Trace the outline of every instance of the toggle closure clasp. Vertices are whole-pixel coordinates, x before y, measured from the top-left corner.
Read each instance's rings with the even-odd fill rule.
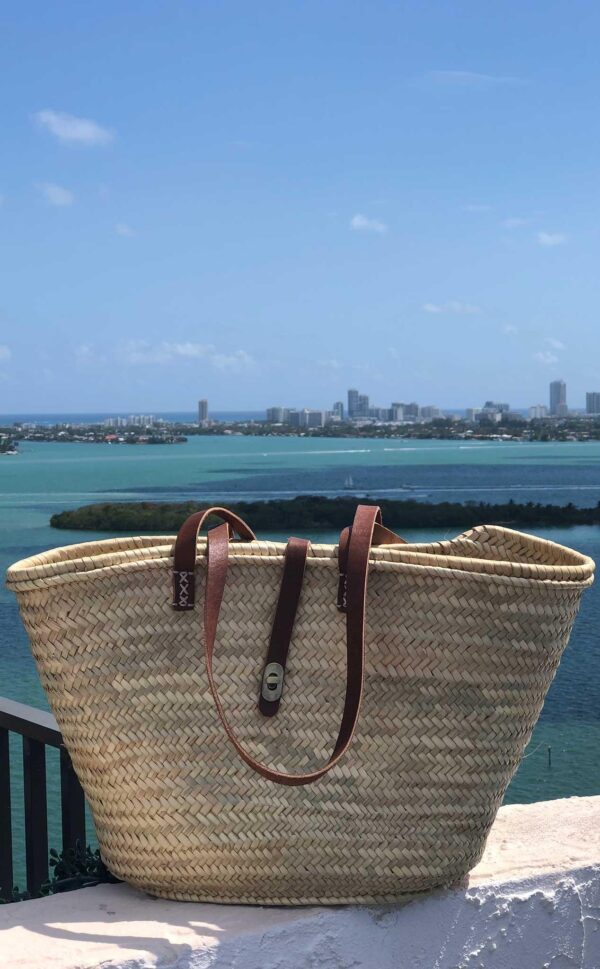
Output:
[[[262,698],[267,701],[275,701],[279,700],[282,694],[284,675],[284,668],[280,663],[272,662],[266,665],[263,675],[261,694]]]

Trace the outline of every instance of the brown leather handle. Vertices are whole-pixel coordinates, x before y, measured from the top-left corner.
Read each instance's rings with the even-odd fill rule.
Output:
[[[210,516],[219,517],[227,523],[228,537],[234,533],[245,541],[255,540],[255,534],[244,521],[228,509],[216,506],[191,514],[180,528],[174,547],[173,580],[173,608],[177,610],[186,610],[193,609],[195,604],[195,567],[198,536],[201,528]]]
[[[278,784],[296,786],[312,783],[323,776],[339,762],[351,743],[358,720],[363,692],[365,616],[369,555],[376,523],[381,523],[381,513],[379,507],[360,505],[348,538],[345,564],[347,669],[346,694],[340,730],[329,761],[318,769],[306,774],[292,774],[273,770],[254,758],[238,741],[228,721],[216,687],[213,671],[213,658],[220,610],[226,583],[229,545],[229,529],[225,524],[212,529],[208,535],[208,542],[204,613],[204,636],[207,674],[210,688],[220,720],[230,741],[242,760],[261,776]]]
[[[356,522],[359,510],[372,506],[358,506],[357,512],[353,526],[343,529],[340,535],[338,551],[339,575],[337,606],[341,612],[347,612],[347,582],[348,560],[351,534]],[[374,506],[376,514],[371,543],[371,547],[386,544],[406,544],[405,539],[386,528],[382,523],[381,512],[379,506]]]

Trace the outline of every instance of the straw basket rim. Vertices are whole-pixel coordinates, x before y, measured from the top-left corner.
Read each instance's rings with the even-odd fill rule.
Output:
[[[432,569],[454,575],[464,573],[494,578],[590,585],[593,580],[595,563],[589,556],[563,545],[502,526],[481,525],[448,540],[372,547],[369,562],[374,567],[396,568],[418,572]],[[57,547],[17,561],[7,569],[6,584],[15,592],[118,572],[136,571],[142,568],[172,568],[175,537],[146,535],[103,539]],[[264,562],[283,559],[286,546],[283,542],[257,540],[249,542],[233,542],[230,548],[231,561]],[[310,545],[309,560],[324,566],[337,567],[337,544],[315,544]],[[203,563],[207,540],[199,538],[197,564]]]

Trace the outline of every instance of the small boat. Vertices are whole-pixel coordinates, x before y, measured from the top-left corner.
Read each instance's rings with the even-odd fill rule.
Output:
[[[345,480],[344,485],[344,490],[354,490],[354,483],[353,479],[351,475],[348,475]]]

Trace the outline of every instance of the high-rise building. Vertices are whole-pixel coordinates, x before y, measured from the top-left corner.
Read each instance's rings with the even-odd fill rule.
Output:
[[[562,380],[555,380],[550,383],[550,414],[553,416],[565,416],[565,411],[567,407],[566,388],[566,383]]]
[[[497,410],[484,407],[476,415],[475,420],[479,423],[486,422],[497,423],[499,424],[502,420],[502,412]]]
[[[403,408],[404,412],[404,417],[408,419],[418,419],[420,416],[420,405],[415,402],[410,402],[412,403],[405,404]]]
[[[421,407],[421,417],[425,420],[432,420],[443,417],[441,410],[438,407],[431,405]]]
[[[357,414],[354,416],[363,417],[367,417],[369,414],[369,396],[365,394],[358,394],[358,403]]]
[[[489,400],[484,403],[484,410],[495,411],[499,413],[504,413],[509,411],[510,407],[509,403],[503,402],[498,402]]]
[[[319,428],[325,426],[325,412],[321,410],[306,409],[305,414],[305,425],[310,428]]]
[[[266,418],[267,422],[272,423],[284,423],[284,408],[280,406],[275,406],[267,409],[266,414]]]
[[[404,417],[404,404],[400,402],[392,402],[390,409],[390,420],[393,422],[399,422],[403,421]]]
[[[537,404],[539,405],[534,405],[529,408],[529,419],[533,420],[536,419],[542,419],[548,416],[548,409],[545,405]]]
[[[351,420],[358,415],[359,397],[359,393],[357,389],[349,389],[347,395],[347,406],[348,416]]]
[[[465,420],[470,423],[474,423],[477,417],[480,412],[480,408],[474,408],[473,407],[465,409]]]
[[[130,415],[126,423],[126,426],[150,427],[155,424],[155,419],[153,415],[135,414],[137,415]]]
[[[508,403],[489,400],[487,400],[475,420],[482,421],[491,421],[496,423],[500,423],[505,415],[507,415],[510,411],[510,406]]]
[[[315,410],[308,408],[303,408],[299,410],[290,410],[287,415],[287,422],[293,427],[302,428],[300,427],[314,428],[323,427],[325,423],[325,412],[322,410]]]
[[[198,401],[198,422],[199,426],[203,426],[208,420],[208,402],[205,398]]]
[[[586,413],[589,415],[600,415],[600,392],[586,392]]]
[[[332,416],[336,418],[342,422],[344,418],[344,405],[342,401],[336,401],[333,405],[332,412]]]

